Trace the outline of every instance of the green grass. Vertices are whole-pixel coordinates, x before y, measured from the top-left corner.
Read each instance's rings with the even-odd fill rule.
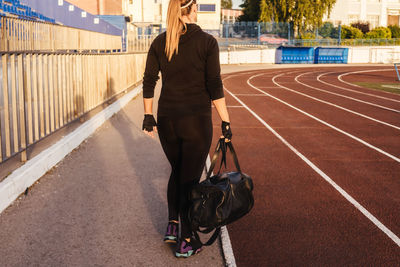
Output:
[[[393,93],[400,94],[400,86],[400,82],[394,83],[380,83],[362,82],[352,82],[355,84],[364,87],[377,90],[389,92]],[[399,89],[386,87],[384,86],[389,86],[398,87]]]

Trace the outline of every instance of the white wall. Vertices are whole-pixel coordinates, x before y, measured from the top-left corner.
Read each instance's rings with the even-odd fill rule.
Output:
[[[275,57],[276,49],[268,48],[270,49],[256,49],[248,50],[224,51],[220,52],[220,64],[275,64]]]
[[[376,47],[349,47],[348,64],[360,64],[393,63],[400,62],[400,46],[380,46]],[[271,49],[255,49],[247,50],[225,51],[220,51],[220,64],[275,64],[276,49],[269,48]]]
[[[400,62],[400,46],[380,46],[378,47],[353,47],[349,49],[349,56],[348,63],[391,63]]]

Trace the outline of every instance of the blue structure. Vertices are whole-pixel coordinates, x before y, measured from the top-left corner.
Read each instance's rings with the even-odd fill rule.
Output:
[[[71,27],[93,31],[113,35],[123,36],[122,35],[123,30],[101,19],[94,15],[90,14],[66,1],[61,1],[63,5],[59,5],[59,1],[53,0],[0,0],[0,15],[20,18],[21,19],[59,24]]]
[[[20,2],[23,5],[27,6],[36,12],[37,12],[43,16],[53,19],[56,23],[71,27],[113,35],[122,36],[122,30],[92,14],[89,13],[73,5],[66,1],[48,0],[2,0],[3,2],[6,1]],[[58,5],[60,1],[63,5]]]
[[[276,63],[281,64],[321,64],[325,63],[327,64],[331,63],[344,64],[348,64],[348,54],[349,50],[348,48],[330,47],[316,47],[318,48],[310,47],[288,47],[280,46],[276,51]]]
[[[349,49],[347,48],[339,48],[321,47],[317,47],[315,51],[315,61],[314,61],[316,64],[327,63],[347,64],[348,60],[348,53]]]
[[[282,46],[277,49],[277,56],[276,61],[277,63],[286,64],[313,64],[314,62],[314,48],[312,47],[286,47]]]
[[[9,15],[23,19],[46,22],[55,23],[55,20],[42,14],[35,11],[30,7],[20,2],[20,0],[0,0],[0,15],[6,16]]]

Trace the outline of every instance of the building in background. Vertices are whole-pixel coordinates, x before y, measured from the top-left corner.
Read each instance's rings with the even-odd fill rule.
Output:
[[[222,21],[222,23],[235,23],[237,20],[239,16],[243,15],[243,11],[240,9],[222,9],[221,11],[222,17],[221,15]]]
[[[127,6],[131,19],[131,23],[136,27],[140,29],[146,28],[146,31],[143,33],[150,34],[159,33],[161,29],[162,17],[162,4],[161,0],[130,0]]]
[[[221,0],[197,0],[198,8],[198,24],[203,30],[208,32],[212,34],[219,35],[220,31],[221,17]],[[161,0],[161,14],[162,28],[165,29],[166,27],[166,20],[169,0]],[[154,1],[152,0],[145,0],[148,1]],[[154,0],[157,1],[159,0]]]
[[[198,23],[200,27],[204,30],[210,33],[213,33],[217,35],[220,33],[221,15],[221,1],[219,0],[197,0],[198,8]]]
[[[126,4],[129,0],[110,1],[108,0],[87,0],[81,1],[83,0],[67,0],[72,4],[78,6],[83,9],[93,14],[100,15],[119,15],[124,14],[124,8]]]
[[[10,6],[19,4],[28,6],[31,10],[53,19],[55,23],[71,27],[109,34],[116,35],[121,35],[123,31],[119,28],[114,26],[113,24],[101,19],[79,5],[73,5],[73,1],[55,0],[21,0],[17,1],[8,1]],[[85,2],[90,0],[80,1]]]
[[[165,29],[169,0],[84,0],[69,0],[70,3],[75,5],[88,12],[91,13],[123,30],[130,31],[137,31],[138,35],[147,34],[155,34]],[[219,35],[220,31],[221,17],[221,0],[197,0],[198,8],[198,25],[204,30],[215,35]]]
[[[129,2],[133,0],[84,0],[86,1],[78,0],[68,0],[69,4],[75,5],[91,14],[96,15],[100,19],[106,21],[120,29],[126,31],[126,21],[130,21],[131,15],[129,12]]]
[[[161,10],[161,0],[84,0],[86,1],[78,0],[67,0],[70,2],[91,13],[96,15],[100,19],[108,22],[123,31],[123,47],[125,48],[127,43],[131,43],[144,35],[148,36],[159,33],[161,29],[162,14]]]
[[[359,21],[366,22],[370,22],[370,29],[380,26],[399,25],[400,13],[400,0],[337,0],[337,1],[328,19],[326,16],[326,20],[330,21],[337,25],[340,23],[346,25]]]

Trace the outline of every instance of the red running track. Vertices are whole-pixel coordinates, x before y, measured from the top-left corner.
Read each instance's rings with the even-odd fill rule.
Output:
[[[400,259],[400,96],[351,85],[351,81],[361,80],[366,81],[377,79],[375,75],[380,72],[379,80],[392,82],[395,72],[387,67],[326,67],[322,68],[298,68],[276,69],[229,74],[224,76],[225,94],[232,124],[233,140],[243,171],[254,177],[255,206],[249,215],[228,226],[234,254],[238,266],[346,266],[399,266]],[[220,133],[220,120],[214,111],[214,141],[210,154]],[[365,70],[370,72],[342,75],[342,82],[337,77],[346,73]]]

